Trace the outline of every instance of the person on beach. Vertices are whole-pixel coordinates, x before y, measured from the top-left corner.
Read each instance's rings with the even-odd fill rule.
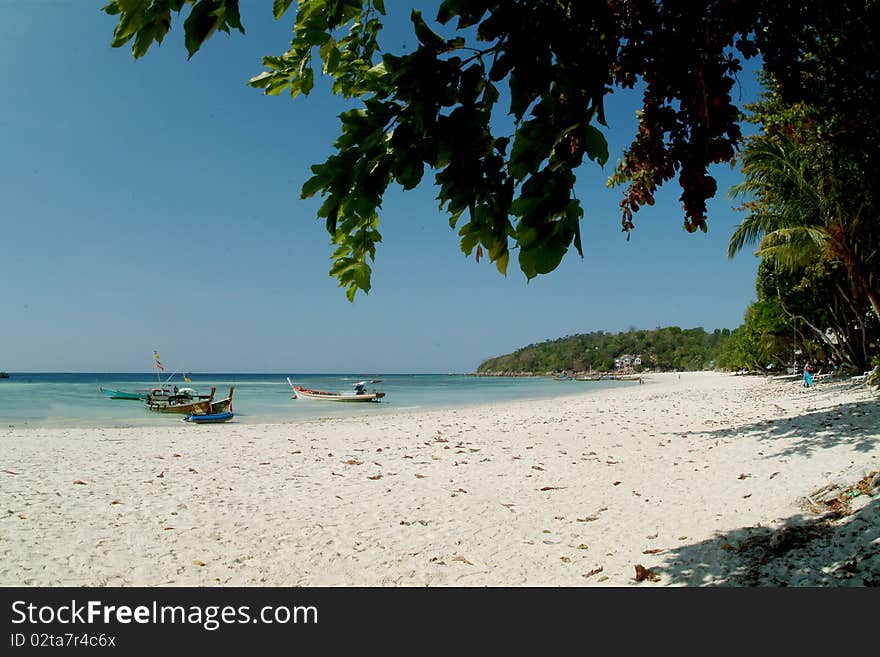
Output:
[[[804,381],[803,383],[804,387],[811,387],[813,384],[813,380],[812,376],[810,372],[811,370],[809,362],[805,363],[803,372],[804,376]]]
[[[829,360],[829,364],[831,368],[831,375],[833,379],[838,379],[840,374],[840,365],[836,362],[834,358]]]

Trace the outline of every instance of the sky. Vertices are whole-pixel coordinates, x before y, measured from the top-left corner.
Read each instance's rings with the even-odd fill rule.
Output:
[[[724,192],[741,178],[729,165],[713,169],[720,192],[709,204],[709,233],[686,234],[676,184],[666,185],[654,206],[640,210],[629,242],[620,229],[619,190],[604,185],[634,131],[638,95],[617,92],[605,100],[611,158],[604,169],[589,161],[579,172],[575,191],[586,209],[582,229],[584,259],[572,249],[555,272],[528,282],[512,259],[506,278],[486,259],[466,258],[437,203],[432,174],[409,193],[392,185],[382,204],[379,229],[383,236],[373,268],[372,290],[350,302],[328,273],[332,251],[323,221],[315,217],[321,198],[300,200],[299,191],[313,164],[326,159],[339,132],[338,114],[348,107],[319,84],[310,97],[268,97],[245,83],[261,71],[260,57],[288,49],[293,15],[274,21],[269,0],[241,3],[246,35],[217,33],[188,61],[180,19],[162,44],[135,62],[128,47],[110,48],[115,19],[99,11],[107,0],[3,0],[0,4],[0,76],[5,81],[0,122],[0,369],[11,372],[148,372],[157,349],[168,371],[305,373],[310,372],[440,373],[474,371],[482,360],[533,343],[582,332],[670,326],[734,329],[755,297],[756,259],[746,252],[731,261],[725,256],[728,237],[742,218]],[[390,51],[412,43],[408,13],[387,2],[392,13],[381,41]],[[741,75],[735,98],[745,104],[758,96],[753,67]],[[415,2],[431,18],[436,2]]]

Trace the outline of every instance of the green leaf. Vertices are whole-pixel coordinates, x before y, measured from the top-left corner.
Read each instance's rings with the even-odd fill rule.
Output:
[[[274,0],[273,5],[273,15],[276,20],[280,18],[288,9],[292,2],[292,0]]]
[[[296,91],[300,92],[305,95],[309,94],[313,87],[314,81],[314,74],[312,68],[308,67],[302,73],[299,77]],[[296,96],[294,85],[291,85],[291,90],[292,96]]]
[[[110,15],[116,15],[120,13],[130,13],[145,12],[150,4],[151,0],[114,0],[102,9]]]
[[[395,176],[398,182],[406,191],[415,188],[422,179],[424,171],[424,165],[421,157],[415,150],[409,150],[396,169]]]
[[[539,242],[535,246],[520,249],[519,264],[529,280],[540,274],[547,274],[556,269],[567,251],[567,244],[556,235],[550,238]]]
[[[507,275],[507,269],[509,261],[509,252],[506,248],[503,253],[496,258],[495,261],[496,267],[501,274],[505,276]]]
[[[421,11],[413,9],[411,13],[411,20],[414,25],[417,38],[425,47],[438,51],[445,50],[445,41],[430,29],[422,18]]]
[[[436,20],[441,24],[445,24],[455,16],[459,14],[460,8],[463,0],[444,0],[438,9]]]
[[[114,38],[112,42],[112,47],[118,47],[125,44],[135,33],[143,27],[145,18],[143,12],[123,12],[121,17],[114,31]]]
[[[567,229],[574,233],[573,243],[579,255],[583,257],[580,229],[580,221],[583,216],[583,210],[578,200],[572,198],[566,207],[564,221]]]
[[[371,288],[371,267],[365,262],[360,262],[352,267],[352,275],[354,283],[365,292],[369,292]]]
[[[109,15],[118,15],[122,10],[118,0],[114,0],[102,8],[102,10]]]
[[[311,197],[318,192],[326,188],[328,182],[326,176],[322,174],[318,174],[313,176],[302,185],[301,192],[301,198],[306,199]]]
[[[198,51],[204,42],[220,24],[220,20],[215,12],[218,8],[217,0],[199,0],[184,23],[185,43],[190,59]]]
[[[586,152],[590,159],[598,162],[603,168],[609,157],[609,154],[607,141],[602,133],[595,126],[587,125],[585,129],[584,140],[584,144]]]
[[[510,173],[517,180],[522,180],[529,174],[534,172],[543,160],[545,144],[539,139],[531,139],[527,124],[517,133],[510,155]]]
[[[225,20],[226,24],[238,30],[243,34],[246,33],[240,19],[239,0],[226,0]]]

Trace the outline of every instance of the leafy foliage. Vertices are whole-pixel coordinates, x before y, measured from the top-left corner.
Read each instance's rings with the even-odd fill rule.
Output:
[[[868,179],[868,158],[846,138],[847,130],[839,115],[801,102],[787,103],[770,75],[765,77],[766,90],[760,102],[750,107],[752,121],[762,124],[764,131],[746,140],[742,158],[745,181],[732,190],[735,196],[745,199],[741,208],[749,213],[731,237],[728,256],[732,257],[749,244],[759,244],[755,255],[762,259],[757,279],[758,302],[775,301],[784,314],[805,333],[801,344],[806,355],[822,359],[829,357],[855,371],[862,371],[877,344],[880,309],[876,273],[880,263],[880,238],[876,218],[866,216],[873,211],[876,182]],[[746,330],[761,333],[760,327],[750,326],[750,316],[746,316]],[[752,348],[746,351],[755,357],[759,350]],[[817,103],[828,101],[817,94]]]
[[[776,370],[793,362],[834,363],[852,372],[863,372],[880,343],[880,325],[863,296],[859,296],[854,289],[844,267],[838,262],[821,259],[808,266],[793,271],[766,257],[759,266],[756,288],[759,300],[748,307],[743,325],[734,330],[719,354],[718,365],[727,369]]]
[[[880,290],[875,272],[880,265],[880,234],[876,219],[866,216],[873,211],[876,181],[867,180],[861,151],[852,152],[834,145],[832,136],[838,132],[838,117],[825,115],[804,104],[786,105],[776,92],[766,92],[761,102],[752,106],[754,121],[764,124],[764,132],[747,139],[742,159],[745,180],[731,191],[746,200],[741,207],[749,213],[730,239],[729,256],[733,256],[748,244],[760,243],[756,255],[792,272],[798,271],[818,261],[839,262],[844,266],[855,288],[856,296],[868,298],[880,320]]]
[[[553,271],[572,248],[582,255],[580,222],[585,210],[573,191],[577,172],[587,159],[604,167],[609,157],[603,97],[615,87],[645,86],[637,133],[610,181],[628,185],[621,203],[623,231],[634,230],[633,214],[642,206],[653,204],[657,187],[677,176],[687,231],[707,230],[706,200],[716,194],[716,181],[707,173],[710,164],[732,161],[740,137],[739,110],[730,95],[743,58],[761,53],[789,102],[814,95],[816,82],[826,83],[828,98],[839,98],[855,84],[876,85],[877,76],[864,76],[877,57],[866,45],[850,46],[840,38],[854,28],[873,46],[875,3],[850,0],[765,3],[758,0],[704,0],[697,2],[618,0],[605,2],[488,0],[443,0],[433,26],[415,9],[410,16],[418,46],[409,53],[384,52],[378,43],[386,4],[380,0],[299,0],[290,49],[262,60],[266,70],[250,82],[268,94],[309,95],[317,72],[333,78],[333,93],[358,101],[357,108],[343,114],[335,154],[312,169],[314,176],[302,186],[304,199],[319,194],[325,199],[319,210],[335,247],[332,271],[352,300],[357,290],[369,291],[372,261],[379,241],[378,214],[383,196],[392,182],[408,190],[421,183],[427,168],[434,171],[440,205],[459,234],[464,254],[488,257],[505,274],[512,250],[517,249],[518,266],[528,278]],[[190,57],[216,29],[243,31],[236,0],[113,0],[104,10],[120,17],[112,44],[117,47],[131,41],[134,57],[143,56],[153,42],[161,42],[171,25],[171,12],[191,8],[183,28]],[[837,53],[853,47],[866,57],[851,72],[840,65],[817,66],[815,52]],[[293,6],[292,0],[273,0],[272,11],[278,19]],[[499,133],[497,117],[504,113],[513,120],[512,133]],[[864,110],[855,117],[863,123],[871,117]],[[502,95],[510,99],[507,107],[498,107]]]
[[[722,346],[718,354],[718,366],[729,370],[742,369],[762,371],[773,370],[780,371],[783,366],[791,362],[792,346],[792,337],[789,320],[782,310],[777,299],[771,298],[758,301],[750,305],[746,312],[744,324],[732,331],[729,338]]]
[[[682,329],[676,326],[651,330],[632,330],[621,333],[596,332],[575,335],[524,347],[510,354],[489,359],[480,364],[478,371],[486,373],[531,372],[535,373],[562,370],[585,371],[590,370],[613,371],[615,359],[625,354],[641,356],[644,367],[655,369],[701,370],[711,366],[731,331],[717,329],[710,334],[702,328]]]

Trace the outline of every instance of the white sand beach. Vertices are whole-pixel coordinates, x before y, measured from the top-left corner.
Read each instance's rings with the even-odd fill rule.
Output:
[[[864,385],[828,382],[806,390],[797,382],[714,373],[646,374],[645,384],[549,400],[283,424],[194,426],[171,421],[168,428],[70,429],[0,428],[0,585],[120,585],[611,586],[880,585],[880,512],[876,495],[839,495],[880,468],[880,410],[877,397]],[[840,518],[805,510],[803,498],[831,484],[840,486],[819,496],[843,498],[849,507]],[[637,582],[636,564],[651,572]],[[814,510],[829,510],[815,497]]]

